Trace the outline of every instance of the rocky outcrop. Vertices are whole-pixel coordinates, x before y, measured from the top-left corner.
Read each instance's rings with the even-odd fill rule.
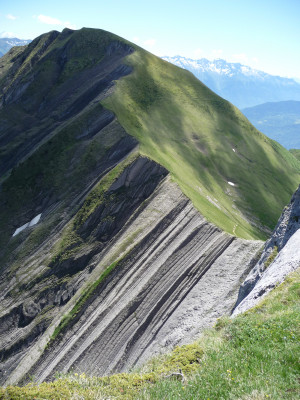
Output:
[[[100,101],[113,91],[115,81],[131,72],[131,68],[123,64],[124,57],[132,52],[133,48],[126,44],[120,42],[113,36],[99,41],[91,59],[73,60],[78,42],[72,39],[76,32],[66,29],[62,32],[53,32],[36,39],[22,52],[12,57],[10,66],[2,76],[0,92],[5,100],[0,111],[1,122],[0,131],[0,272],[0,284],[5,279],[4,272],[16,264],[23,263],[25,258],[32,257],[44,240],[50,242],[57,239],[57,235],[79,208],[86,195],[96,183],[137,146],[137,140],[128,134],[116,119],[115,114],[101,105]],[[43,232],[32,240],[30,236],[35,230],[29,222],[40,214],[45,222],[36,227]],[[74,262],[79,268],[88,255],[84,249]],[[95,42],[86,43],[94,49]],[[41,263],[40,270],[46,267]],[[15,278],[12,273],[12,283]]]
[[[224,313],[229,313],[235,302],[240,282],[251,267],[251,260],[261,246],[261,242],[241,240],[227,234],[208,222],[196,211],[191,203],[168,177],[160,184],[153,181],[154,176],[163,176],[161,167],[147,159],[137,158],[108,189],[107,193],[120,193],[120,222],[123,214],[129,216],[106,243],[100,247],[82,269],[73,276],[74,282],[81,277],[80,289],[75,290],[65,303],[54,304],[55,314],[52,308],[47,315],[51,320],[48,326],[42,325],[34,340],[30,340],[28,335],[39,322],[39,317],[34,315],[35,307],[29,307],[28,318],[35,318],[25,327],[10,328],[10,344],[26,330],[28,339],[25,346],[13,352],[2,361],[2,383],[25,382],[28,373],[40,382],[51,378],[55,372],[72,370],[92,374],[106,374],[116,371],[124,371],[156,354],[167,351],[175,345],[188,342],[196,338],[203,329],[209,326]],[[97,233],[96,220],[101,226],[101,215],[107,215],[103,210],[100,215],[96,208],[85,229],[90,223],[94,226],[87,237]],[[67,325],[60,324],[64,315],[71,315]],[[144,200],[133,208],[135,196]],[[101,279],[108,266],[110,272],[105,278]],[[147,190],[147,180],[154,183]],[[61,333],[55,334],[55,327]],[[77,312],[73,313],[74,306]]]
[[[260,299],[264,295],[277,285],[282,282],[288,274],[300,266],[300,186],[292,197],[290,204],[286,206],[270,239],[266,242],[260,259],[241,286],[236,306],[233,315],[243,312],[257,304]]]
[[[252,290],[239,304],[235,309],[233,313],[233,316],[244,312],[258,304],[259,301],[271,290],[278,285],[283,282],[287,275],[300,267],[300,229],[298,229],[291,237],[275,259],[263,273]]]

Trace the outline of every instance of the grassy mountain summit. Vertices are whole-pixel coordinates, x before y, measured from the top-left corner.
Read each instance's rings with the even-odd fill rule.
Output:
[[[161,164],[170,171],[173,178],[202,214],[225,231],[244,238],[264,238],[274,226],[283,206],[287,203],[299,180],[300,164],[285,149],[256,130],[237,108],[211,91],[190,73],[163,60],[131,43],[105,31],[84,28],[78,31],[65,30],[61,33],[51,32],[34,40],[17,59],[2,79],[2,100],[6,107],[1,112],[6,123],[20,128],[26,121],[30,129],[18,136],[18,140],[10,140],[3,152],[4,159],[10,160],[15,157],[15,165],[5,164],[13,168],[20,161],[15,156],[16,152],[24,153],[24,142],[31,139],[40,151],[41,137],[35,140],[29,120],[29,114],[36,115],[36,124],[40,124],[40,116],[51,115],[44,127],[46,131],[51,124],[62,124],[68,114],[73,120],[81,118],[83,104],[89,107],[93,115],[97,113],[92,87],[76,99],[76,91],[72,91],[72,84],[77,80],[84,86],[97,67],[111,53],[123,51],[126,56],[125,63],[128,69],[121,80],[122,73],[111,78],[117,79],[114,93],[108,92],[105,98],[99,99],[101,104],[113,112],[124,129],[138,140],[141,153]],[[73,106],[72,111],[65,111],[68,106]]]
[[[104,105],[114,111],[126,131],[137,138],[141,146],[141,152],[165,166],[186,195],[190,198],[203,215],[226,231],[247,238],[256,237],[265,238],[266,229],[272,229],[283,205],[299,180],[299,165],[284,148],[255,129],[237,108],[211,91],[190,73],[172,65],[135,46],[136,51],[128,57],[126,62],[133,67],[133,73],[119,81],[115,93],[104,101]]]
[[[5,119],[12,120],[12,107],[17,107],[13,112],[14,123],[22,125],[37,108],[42,116],[56,109],[52,114],[52,123],[62,122],[65,117],[64,104],[57,108],[57,103],[63,100],[69,107],[71,94],[70,84],[85,73],[82,86],[92,71],[107,54],[106,50],[110,43],[120,43],[132,49],[124,62],[134,71],[116,82],[116,90],[100,102],[115,113],[119,122],[127,132],[138,140],[141,152],[166,167],[174,179],[203,215],[227,232],[246,238],[264,238],[269,230],[273,228],[283,206],[287,203],[299,180],[300,165],[285,149],[256,130],[235,107],[212,92],[191,74],[116,36],[101,30],[83,28],[78,31],[65,30],[60,34],[53,31],[34,40],[22,54],[22,63],[19,57],[2,79],[6,109]],[[78,98],[73,111],[74,116],[81,111],[79,104],[83,102],[89,104],[92,96]],[[25,90],[26,98],[22,105],[16,104],[10,106],[17,93]],[[9,158],[23,139],[19,134],[19,141],[10,141],[7,155]]]
[[[57,371],[77,370],[99,375],[128,369],[164,348],[194,335],[219,316],[232,309],[242,277],[249,268],[262,243],[238,238],[262,238],[275,224],[278,216],[299,182],[300,163],[292,154],[256,130],[234,106],[216,95],[189,73],[162,60],[125,40],[105,31],[85,28],[77,31],[50,32],[37,38],[23,50],[12,48],[0,61],[0,177],[1,181],[0,200],[0,384],[27,382],[30,374],[40,382],[54,376]]]

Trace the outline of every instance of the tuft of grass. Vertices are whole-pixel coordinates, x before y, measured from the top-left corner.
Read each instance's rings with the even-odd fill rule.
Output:
[[[32,383],[24,387],[11,386],[0,389],[0,399],[50,399],[54,400],[72,398],[97,399],[142,399],[146,400],[201,399],[219,400],[223,399],[250,400],[297,400],[300,395],[299,343],[300,339],[300,270],[297,270],[280,285],[266,296],[259,305],[234,319],[224,317],[218,320],[214,328],[209,329],[196,343],[175,348],[172,353],[152,360],[139,371],[103,377],[89,377],[82,373],[77,372],[59,376],[56,380],[38,385]],[[173,379],[180,370],[184,379]]]
[[[139,155],[136,151],[130,155],[122,162],[117,165],[107,174],[104,177],[93,189],[89,194],[86,199],[83,205],[77,214],[74,220],[74,228],[79,229],[84,223],[87,219],[95,210],[102,203],[109,199],[105,193],[116,179],[119,177],[126,167],[130,165]]]
[[[264,267],[265,269],[269,267],[269,266],[274,260],[278,254],[278,247],[276,246],[275,245],[270,255],[264,264]]]
[[[180,347],[177,347],[171,354],[155,363],[149,364],[147,372],[140,373],[134,372],[117,374],[100,378],[87,376],[85,373],[80,373],[58,374],[55,382],[46,382],[39,385],[31,383],[23,387],[10,386],[6,388],[0,388],[0,399],[31,399],[35,398],[40,399],[48,399],[55,400],[76,398],[89,399],[99,399],[117,398],[130,399],[134,398],[143,388],[154,384],[164,378],[170,379],[172,374],[181,370],[185,377],[196,371],[203,353],[198,344],[191,344]]]
[[[86,198],[83,204],[70,222],[64,230],[60,239],[53,250],[54,255],[51,260],[51,264],[53,264],[66,260],[79,251],[81,247],[87,244],[89,238],[83,239],[78,232],[80,228],[94,211],[102,204],[113,200],[113,195],[107,195],[107,191],[114,181],[119,177],[126,167],[130,165],[140,154],[137,152],[133,152],[121,162],[113,168],[95,185]]]
[[[59,325],[55,329],[51,337],[50,341],[47,345],[47,347],[58,337],[81,310],[83,306],[87,301],[94,293],[97,288],[108,276],[119,263],[122,259],[118,259],[105,269],[104,271],[96,281],[89,285],[86,289],[81,295],[81,296],[70,312],[63,317]]]

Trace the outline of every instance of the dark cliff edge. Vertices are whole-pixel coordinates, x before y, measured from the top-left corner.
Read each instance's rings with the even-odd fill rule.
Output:
[[[79,212],[71,222],[69,227],[62,235],[54,257],[49,260],[47,267],[41,268],[40,262],[45,262],[45,256],[43,247],[35,253],[29,273],[33,279],[23,276],[23,282],[17,282],[12,278],[2,276],[2,304],[6,304],[7,308],[2,310],[0,320],[1,354],[0,352],[2,377],[8,374],[20,360],[20,356],[26,354],[30,348],[47,328],[62,306],[66,304],[72,298],[92,272],[96,263],[111,245],[117,234],[134,212],[151,194],[162,178],[166,176],[167,172],[164,168],[145,158],[137,157],[125,167],[108,187],[103,196],[96,196],[98,188],[106,184],[102,181],[87,195]],[[89,205],[92,198],[94,202],[94,210],[87,217],[85,213],[87,204]]]

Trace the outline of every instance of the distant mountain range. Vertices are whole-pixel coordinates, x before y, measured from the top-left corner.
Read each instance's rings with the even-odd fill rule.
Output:
[[[300,149],[300,101],[283,101],[281,102],[272,102],[243,109],[242,111],[247,118],[254,124],[256,128],[289,149],[293,148]]]
[[[32,41],[30,40],[26,40],[15,38],[0,38],[0,57],[1,57],[10,50],[10,48],[14,47],[15,46],[23,46],[28,44]]]
[[[172,57],[163,57],[163,59],[192,72],[195,76],[216,93],[222,97],[228,100],[241,109],[269,102],[273,102],[291,100],[296,100],[300,101],[300,85],[295,80],[271,75],[266,73],[238,63],[230,63],[221,59],[211,61],[204,58],[197,60],[178,56]]]

